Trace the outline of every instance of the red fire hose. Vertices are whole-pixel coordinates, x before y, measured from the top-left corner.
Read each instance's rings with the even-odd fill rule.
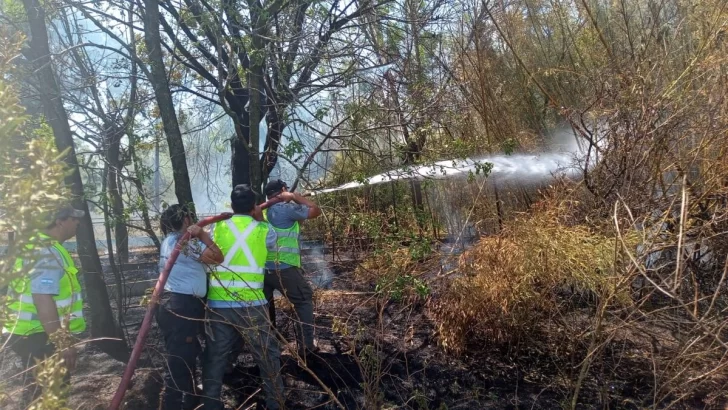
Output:
[[[177,245],[170,255],[163,270],[161,271],[150,301],[130,357],[119,386],[112,400],[109,410],[118,410],[125,394],[128,388],[135,369],[136,363],[141,355],[145,340],[151,327],[153,317],[161,294],[168,278],[170,272],[178,257],[181,250],[180,245],[190,238],[190,234],[186,232],[178,241]],[[224,213],[203,219],[196,224],[202,227],[231,218],[233,213]],[[274,198],[260,205],[260,209],[264,209],[282,200]]]

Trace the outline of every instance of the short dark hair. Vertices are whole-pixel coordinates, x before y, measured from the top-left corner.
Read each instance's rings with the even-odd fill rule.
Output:
[[[255,208],[256,202],[256,195],[249,185],[245,184],[242,184],[235,186],[231,194],[231,205],[233,212],[245,214],[250,213]]]
[[[282,191],[283,188],[287,188],[287,184],[280,179],[276,179],[267,183],[264,189],[264,192],[268,198],[269,198],[278,194]]]
[[[164,210],[160,218],[160,223],[161,229],[164,235],[167,235],[171,232],[179,231],[183,226],[185,218],[188,217],[194,220],[194,215],[187,206],[179,204],[174,204]]]

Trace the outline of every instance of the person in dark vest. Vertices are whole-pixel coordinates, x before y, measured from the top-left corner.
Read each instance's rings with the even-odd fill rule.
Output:
[[[265,187],[264,191],[268,199],[278,197],[284,201],[273,205],[265,211],[265,218],[276,233],[277,239],[275,251],[269,252],[266,264],[266,272],[264,292],[270,305],[271,322],[275,325],[275,311],[273,299],[274,291],[278,290],[282,294],[293,304],[296,315],[296,338],[299,356],[306,359],[306,352],[315,352],[317,348],[314,339],[314,332],[313,291],[305,277],[302,268],[300,250],[300,222],[320,216],[321,211],[317,204],[299,194],[289,192],[286,183],[280,179],[268,183]]]

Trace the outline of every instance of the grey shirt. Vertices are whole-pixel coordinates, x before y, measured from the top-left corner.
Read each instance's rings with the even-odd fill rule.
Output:
[[[171,271],[168,279],[165,285],[165,290],[171,292],[196,296],[203,297],[207,294],[207,269],[206,265],[200,262],[200,258],[206,247],[202,242],[197,239],[193,238],[187,244],[180,253]],[[160,251],[159,270],[163,269],[177,242],[182,233],[175,232],[168,235],[162,243]]]
[[[37,249],[36,254],[38,258],[30,269],[29,274],[31,286],[31,294],[59,295],[60,291],[60,282],[65,272],[62,261],[62,257],[56,249],[52,247],[45,247]]]
[[[267,219],[270,224],[277,228],[286,229],[292,227],[295,222],[306,220],[309,214],[309,207],[305,205],[290,202],[288,203],[278,203],[271,206],[267,212]],[[268,262],[266,264],[266,269],[272,270],[289,268],[291,266],[284,263]],[[274,248],[269,248],[269,250]]]

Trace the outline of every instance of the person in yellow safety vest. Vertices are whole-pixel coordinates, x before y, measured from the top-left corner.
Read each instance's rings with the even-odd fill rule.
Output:
[[[214,224],[211,229],[212,238],[224,255],[224,260],[210,275],[207,297],[206,338],[202,375],[203,393],[202,403],[205,410],[223,410],[223,404],[220,399],[224,375],[231,352],[235,351],[241,339],[247,343],[260,370],[267,410],[283,408],[285,403],[283,384],[280,372],[280,347],[270,325],[266,299],[263,293],[265,266],[269,248],[275,246],[276,234],[262,219],[262,212],[256,204],[256,195],[248,185],[236,185],[231,194],[231,203],[234,214],[230,219]]]
[[[313,291],[303,274],[300,252],[300,222],[308,219],[312,219],[321,215],[321,210],[314,202],[298,194],[289,192],[286,183],[280,179],[268,183],[263,191],[269,199],[277,197],[285,201],[271,206],[265,214],[266,219],[276,232],[278,238],[275,251],[269,253],[266,264],[267,273],[265,279],[264,292],[269,303],[269,314],[271,318],[271,322],[275,327],[275,310],[273,298],[274,291],[277,290],[282,294],[293,304],[297,317],[295,329],[299,356],[306,359],[306,352],[316,352],[316,345],[314,339],[314,317],[312,297]]]
[[[78,271],[69,253],[61,244],[76,235],[76,231],[81,219],[85,216],[85,212],[65,205],[52,215],[52,221],[43,232],[39,232],[31,239],[31,243],[28,247],[38,259],[33,265],[22,259],[16,260],[16,269],[22,270],[22,277],[11,282],[8,287],[8,305],[9,319],[3,324],[3,334],[9,334],[8,344],[15,353],[20,356],[23,367],[27,370],[54,353],[54,347],[48,337],[63,328],[75,335],[87,329],[83,314],[83,303],[81,289],[77,276]],[[41,391],[35,384],[33,371],[25,371],[24,378],[23,409],[40,395]],[[62,353],[63,361],[67,367],[65,381],[70,383],[70,373],[75,367],[77,356],[76,348],[72,346],[66,348]]]

